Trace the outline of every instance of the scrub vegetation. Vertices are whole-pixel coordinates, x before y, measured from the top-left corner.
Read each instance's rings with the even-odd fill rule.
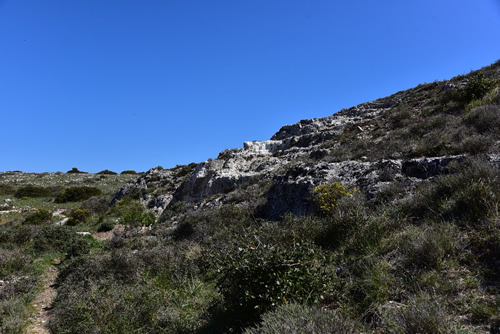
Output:
[[[397,95],[408,94],[413,96],[394,111],[366,124],[362,136],[346,131],[338,138],[326,143],[333,148],[323,160],[370,159],[466,154],[468,159],[456,160],[443,175],[420,180],[416,186],[394,181],[372,197],[338,182],[311,187],[309,199],[317,208],[312,214],[304,216],[285,215],[281,220],[271,221],[258,214],[270,182],[260,180],[234,191],[232,203],[200,208],[194,203],[180,201],[169,206],[160,217],[136,196],[126,196],[113,202],[112,198],[121,186],[140,176],[133,173],[56,173],[34,174],[7,172],[0,174],[0,203],[8,204],[0,213],[0,333],[23,333],[34,315],[30,303],[42,288],[40,277],[47,268],[58,263],[57,294],[53,302],[47,327],[53,333],[473,333],[500,333],[500,168],[485,154],[498,154],[500,130],[500,95],[497,63],[478,72],[449,80],[455,87],[444,91],[442,83],[425,84]],[[175,177],[188,178],[196,164],[172,168]],[[372,146],[365,143],[367,135],[372,136]],[[334,147],[334,140],[343,144]]]

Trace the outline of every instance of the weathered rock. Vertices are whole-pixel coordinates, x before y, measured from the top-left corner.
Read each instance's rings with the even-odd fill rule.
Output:
[[[415,159],[402,162],[402,173],[406,176],[410,177],[423,178],[423,179],[449,173],[448,164],[453,161],[460,162],[466,158],[463,156],[450,156],[448,157],[433,158],[431,159],[427,158]]]
[[[171,169],[153,168],[138,177],[135,181],[125,184],[114,196],[112,200],[112,205],[124,197],[128,197],[140,200],[143,205],[149,209],[160,214],[168,206],[172,199],[175,191],[184,180],[188,176],[192,166],[178,166],[177,168]]]
[[[114,202],[125,196],[136,196],[148,208],[160,213],[166,209],[170,210],[179,202],[189,203],[193,210],[210,209],[228,202],[243,206],[249,203],[250,189],[261,182],[266,184],[265,204],[259,204],[259,215],[271,219],[279,219],[288,213],[303,215],[312,213],[311,192],[317,185],[333,182],[339,182],[351,188],[357,188],[371,199],[393,182],[400,182],[411,187],[426,179],[451,172],[448,166],[452,161],[462,162],[466,156],[451,156],[411,159],[406,158],[403,151],[384,155],[391,158],[373,161],[374,155],[370,153],[370,139],[377,145],[383,136],[373,137],[374,128],[380,127],[380,132],[388,129],[378,123],[387,124],[385,114],[393,112],[393,108],[406,101],[412,93],[400,92],[389,98],[361,104],[326,117],[304,120],[292,125],[285,125],[267,141],[251,141],[242,143],[244,147],[222,151],[216,159],[202,162],[187,175],[177,178],[174,170],[153,169],[141,176],[134,182],[124,186],[114,197]],[[366,145],[348,160],[342,155],[342,145],[352,142],[353,137]],[[490,160],[497,163],[500,159],[490,156]]]
[[[456,87],[455,85],[450,83],[447,83],[443,85],[441,91],[443,91],[443,92],[451,89],[455,89]]]

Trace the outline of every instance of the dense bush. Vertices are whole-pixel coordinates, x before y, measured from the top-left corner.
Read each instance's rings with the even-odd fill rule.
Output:
[[[464,123],[468,125],[473,126],[480,134],[484,134],[489,133],[499,135],[500,133],[500,105],[495,105],[489,104],[472,109],[464,118]]]
[[[234,318],[242,325],[256,321],[260,315],[274,306],[293,301],[301,303],[313,303],[323,298],[333,284],[334,275],[327,273],[326,259],[319,248],[311,244],[303,243],[296,243],[288,247],[250,242],[231,249],[227,254],[217,254],[216,256],[222,263],[218,270],[218,286],[223,296],[228,309],[234,312]]]
[[[67,225],[72,226],[73,226],[87,222],[90,216],[90,214],[89,210],[85,209],[76,209],[71,212],[71,213],[68,219],[67,224]]]
[[[23,225],[7,227],[4,225],[0,230],[0,243],[2,247],[6,247],[5,245],[23,246],[31,241],[33,236],[40,227],[33,225]]]
[[[69,227],[50,225],[41,228],[33,235],[33,249],[38,253],[42,253],[50,251],[63,252],[69,257],[79,256],[88,253],[91,247],[91,240],[85,236],[79,235]]]
[[[16,198],[31,197],[47,197],[52,195],[52,192],[50,188],[44,187],[35,186],[31,185],[27,185],[19,188],[15,191],[14,195]]]
[[[109,220],[106,221],[102,222],[99,226],[97,230],[97,232],[106,232],[111,231],[114,227],[116,222]]]
[[[24,296],[18,294],[17,296],[13,296],[10,298],[6,298],[2,299],[0,296],[0,333],[25,333],[26,324],[25,320],[28,316],[30,314],[30,310],[26,307],[25,303]]]
[[[59,288],[53,311],[54,317],[48,326],[55,332],[93,333],[97,332],[118,333],[194,333],[204,321],[207,310],[218,299],[213,284],[206,284],[197,277],[195,268],[191,268],[192,262],[185,252],[191,248],[159,246],[145,250],[131,251],[125,248],[105,254],[97,254],[71,259],[62,269],[58,278]]]
[[[86,172],[79,171],[78,168],[74,167],[72,169],[66,172],[67,173],[85,173],[86,175]]]
[[[13,273],[24,270],[27,266],[34,259],[29,255],[18,248],[13,250],[9,249],[4,249],[0,248],[0,278],[4,278]]]
[[[117,173],[106,169],[104,170],[103,170],[97,173],[97,174],[112,175],[117,175]]]
[[[454,239],[457,234],[456,228],[452,225],[441,224],[437,226],[433,226],[411,227],[407,229],[400,242],[399,248],[404,257],[405,265],[410,268],[413,266],[420,266],[426,268],[439,268],[442,262],[445,258],[450,256],[456,247],[456,240]]]
[[[100,197],[94,196],[92,197],[91,197],[83,203],[81,204],[80,209],[88,210],[91,216],[92,215],[103,215],[109,210],[110,206],[109,202],[105,199]]]
[[[61,203],[74,202],[86,200],[93,196],[97,196],[102,193],[100,189],[93,187],[70,187],[59,193],[55,199],[55,203]]]
[[[137,172],[133,170],[125,170],[120,173],[121,174],[130,174],[134,175],[138,173]]]
[[[9,195],[14,193],[15,192],[15,188],[11,185],[5,184],[0,184],[0,195]]]
[[[52,213],[46,210],[42,209],[41,209],[36,212],[27,216],[24,220],[23,224],[40,225],[50,223],[52,218]]]
[[[446,175],[442,176],[432,183],[427,183],[421,186],[415,196],[408,199],[406,203],[403,207],[405,213],[416,219],[420,219],[426,217],[449,220],[453,219],[460,222],[475,224],[479,221],[498,212],[500,197],[500,180],[498,169],[487,160],[477,159],[473,160],[471,159],[462,166],[462,170],[454,174]]]
[[[121,223],[128,225],[135,226],[143,226],[150,225],[155,223],[156,218],[152,212],[146,210],[142,204],[138,200],[134,200],[129,198],[125,198],[120,201],[113,207],[112,211],[112,215],[119,217],[121,219]]]
[[[49,328],[54,332],[87,333],[165,333],[169,334],[186,333],[194,333],[202,320],[203,310],[208,307],[207,301],[211,300],[210,296],[211,292],[203,285],[195,281],[193,286],[177,286],[177,289],[162,289],[149,282],[139,282],[124,285],[112,280],[101,279],[97,281],[88,281],[85,286],[79,284],[68,290],[64,284],[56,299],[56,307],[53,312],[55,316],[49,323]],[[78,294],[70,294],[70,290],[77,290]]]
[[[36,293],[38,286],[38,277],[29,276],[22,276],[6,285],[0,289],[0,333],[26,333],[26,320],[30,313],[30,309],[26,304]]]
[[[362,194],[357,193],[350,196],[345,196],[336,201],[335,208],[327,215],[321,215],[321,224],[316,233],[315,241],[320,245],[326,248],[334,249],[341,245],[350,248],[356,249],[358,252],[362,250],[369,249],[373,243],[377,243],[383,234],[386,227],[375,216],[369,217],[368,207],[366,200]]]
[[[463,90],[462,95],[463,100],[467,103],[477,99],[483,98],[495,85],[495,81],[487,78],[483,74],[479,74],[469,79],[466,85]]]

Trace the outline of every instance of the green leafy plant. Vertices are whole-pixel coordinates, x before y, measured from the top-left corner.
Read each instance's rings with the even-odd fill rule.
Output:
[[[242,323],[255,321],[258,316],[274,306],[293,301],[304,303],[312,303],[323,298],[332,284],[333,275],[326,274],[324,264],[325,258],[321,251],[316,246],[306,243],[297,243],[285,248],[277,245],[255,244],[248,244],[232,249],[221,258],[223,262],[218,271],[218,286],[229,309],[236,312]]]

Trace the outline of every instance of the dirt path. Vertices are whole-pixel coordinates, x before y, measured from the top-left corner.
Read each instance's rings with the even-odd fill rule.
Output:
[[[30,324],[27,329],[26,333],[33,334],[48,334],[50,333],[46,326],[50,317],[50,313],[53,300],[56,295],[56,290],[54,286],[58,273],[58,271],[55,265],[50,265],[42,276],[42,290],[31,303],[36,312],[30,320]],[[55,264],[58,264],[60,261],[56,259]]]

